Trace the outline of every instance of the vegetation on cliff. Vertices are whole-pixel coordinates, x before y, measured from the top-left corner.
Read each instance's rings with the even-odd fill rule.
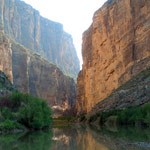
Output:
[[[90,117],[88,121],[90,123],[94,122],[99,119],[99,124],[104,125],[104,124],[107,125],[136,125],[134,126],[139,125],[150,126],[150,103],[145,103],[144,105],[135,107],[127,108],[120,110],[113,110],[105,112],[98,113]]]
[[[5,93],[11,91],[15,91],[15,88],[14,87],[8,78],[5,74],[5,73],[0,70],[0,96],[4,95]]]
[[[3,132],[12,131],[18,129],[24,130],[25,128],[31,130],[35,130],[44,129],[49,127],[52,121],[51,116],[51,110],[48,105],[44,100],[37,98],[31,96],[27,94],[24,94],[16,92],[14,93],[12,93],[12,95],[5,97],[1,97],[0,100],[0,131]]]

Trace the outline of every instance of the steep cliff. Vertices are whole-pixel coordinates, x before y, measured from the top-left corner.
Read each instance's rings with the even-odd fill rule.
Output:
[[[73,42],[71,35],[63,31],[63,26],[60,24],[49,20],[40,16],[39,12],[35,10],[30,6],[19,0],[0,0],[0,71],[2,71],[8,76],[9,80],[13,83],[17,90],[24,93],[29,93],[34,96],[42,98],[47,100],[49,104],[54,110],[55,114],[59,115],[66,112],[73,112],[75,104],[76,94],[76,86],[73,78],[75,79],[79,70],[79,62]]]
[[[75,104],[76,92],[76,87],[75,83],[73,79],[64,75],[62,71],[57,67],[44,59],[39,55],[30,52],[26,49],[20,45],[13,42],[12,45],[12,60],[13,80],[15,86],[16,86],[19,91],[21,91],[25,93],[30,93],[30,94],[47,100],[50,106],[54,107],[55,108],[59,107],[62,112],[73,108]],[[62,110],[63,108],[64,106],[64,110]]]
[[[0,39],[3,39],[3,41],[0,45],[1,50],[0,53],[1,58],[0,61],[0,67],[1,65],[0,71],[3,71],[11,80],[16,88],[21,92],[25,93],[29,93],[34,96],[42,98],[48,101],[48,104],[54,109],[55,115],[59,115],[66,112],[70,111],[73,112],[75,104],[76,94],[76,86],[75,84],[74,79],[64,75],[62,71],[55,65],[50,63],[39,55],[35,54],[37,53],[32,53],[32,52],[21,45],[11,40],[7,37],[5,35],[1,34]],[[0,89],[0,94],[3,95],[8,91],[4,92]],[[1,88],[1,83],[0,86]]]
[[[63,31],[63,27],[62,24],[55,22],[49,20],[40,16],[39,12],[34,9],[29,5],[25,4],[23,1],[17,0],[0,0],[0,29],[12,39],[24,46],[32,51],[37,53],[41,55],[47,60],[57,65],[65,74],[70,76],[76,78],[77,74],[79,70],[79,59],[78,59],[71,35]]]
[[[78,102],[77,104],[77,108],[79,112],[88,112],[99,102],[110,95],[112,92],[124,83],[143,70],[150,66],[150,1],[146,0],[142,1],[136,0],[108,0],[94,15],[92,24],[88,30],[84,32],[83,37],[82,53],[83,57],[83,68],[78,77],[78,91],[77,98]]]

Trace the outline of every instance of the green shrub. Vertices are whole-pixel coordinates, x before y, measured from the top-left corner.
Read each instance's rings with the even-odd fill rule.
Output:
[[[23,94],[21,93],[15,92],[8,98],[1,98],[0,103],[0,111],[1,109],[0,117],[2,125],[3,127],[3,122],[5,127],[5,121],[9,119],[11,128],[12,127],[12,123],[16,122],[30,129],[36,129],[36,130],[45,128],[49,127],[52,121],[51,116],[51,110],[46,102],[47,101],[42,100],[42,99],[31,96],[27,94]],[[7,121],[6,123],[8,123]]]
[[[90,117],[89,122],[94,122],[97,118],[98,116],[100,119],[100,124],[105,124],[107,122],[112,123],[116,122],[116,124],[125,125],[141,125],[150,126],[150,103],[145,103],[144,105],[135,107],[127,108],[120,110],[113,110],[105,112],[102,112],[98,114],[96,114]]]
[[[9,108],[5,107],[1,110],[1,113],[3,120],[14,118],[13,117],[12,113]]]
[[[17,129],[23,129],[23,126],[22,126],[18,123],[14,121],[8,119],[0,123],[0,129],[1,131],[5,131],[6,130],[7,131]]]
[[[51,113],[50,109],[46,103],[47,102],[43,101],[40,99],[29,96],[28,96],[24,102],[23,107],[20,107],[19,112],[19,116],[18,121],[22,124],[23,124],[27,127],[33,129],[41,129],[49,126],[51,122]]]

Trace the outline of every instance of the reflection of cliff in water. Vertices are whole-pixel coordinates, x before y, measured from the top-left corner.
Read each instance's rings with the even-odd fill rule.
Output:
[[[109,129],[81,126],[75,126],[73,127],[57,128],[53,128],[52,131],[38,132],[33,132],[24,134],[4,135],[0,135],[0,150],[149,150],[150,148],[150,129],[130,128],[113,128]]]
[[[107,146],[109,150],[149,150],[150,148],[150,130],[148,127],[147,129],[141,128],[126,127],[112,128],[102,128],[92,127],[89,129],[93,131],[91,133],[93,138],[98,142],[102,143]]]
[[[96,129],[93,127],[77,126],[79,127],[71,128],[53,129],[53,136],[54,144],[52,144],[52,150],[148,150],[150,147],[150,137],[148,133],[149,133],[150,129],[129,128],[122,128],[116,129],[118,128],[112,129]]]

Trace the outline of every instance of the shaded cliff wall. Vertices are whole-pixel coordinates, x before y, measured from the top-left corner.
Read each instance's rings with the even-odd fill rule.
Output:
[[[57,115],[61,115],[67,111],[68,113],[68,111],[73,113],[74,111],[76,100],[76,85],[73,79],[68,76],[65,76],[61,70],[55,65],[50,63],[39,55],[33,53],[21,45],[16,43],[10,39],[2,33],[0,35],[0,71],[3,71],[8,77],[16,88],[20,91],[24,93],[30,93],[31,95],[45,99],[51,107],[54,107],[54,114]],[[1,90],[0,95],[4,95],[8,93],[9,92]]]
[[[72,109],[75,105],[76,91],[76,87],[75,83],[73,79],[64,75],[62,71],[55,65],[52,64],[47,61],[40,56],[36,54],[30,52],[22,46],[13,42],[12,45],[12,60],[13,80],[14,84],[17,88],[19,90],[25,93],[29,93],[35,96],[40,97],[47,100],[50,106],[59,106],[61,110],[64,106],[66,109]]]
[[[25,4],[23,1],[17,0],[0,0],[0,29],[3,29],[5,33],[6,34],[14,40],[19,43],[23,45],[32,51],[33,51],[40,54],[41,55],[49,61],[57,65],[65,74],[70,75],[70,76],[75,78],[76,77],[79,70],[79,59],[78,59],[71,35],[67,34],[69,33],[64,32],[62,24],[55,22],[49,20],[40,16],[39,12],[34,9],[29,5]]]
[[[77,107],[79,112],[89,112],[95,104],[107,97],[116,89],[135,75],[143,70],[149,66],[150,66],[150,1],[146,0],[142,1],[136,0],[108,0],[94,15],[92,24],[88,30],[84,32],[83,37],[82,53],[83,57],[83,68],[78,77],[78,88],[77,101],[78,99]]]

